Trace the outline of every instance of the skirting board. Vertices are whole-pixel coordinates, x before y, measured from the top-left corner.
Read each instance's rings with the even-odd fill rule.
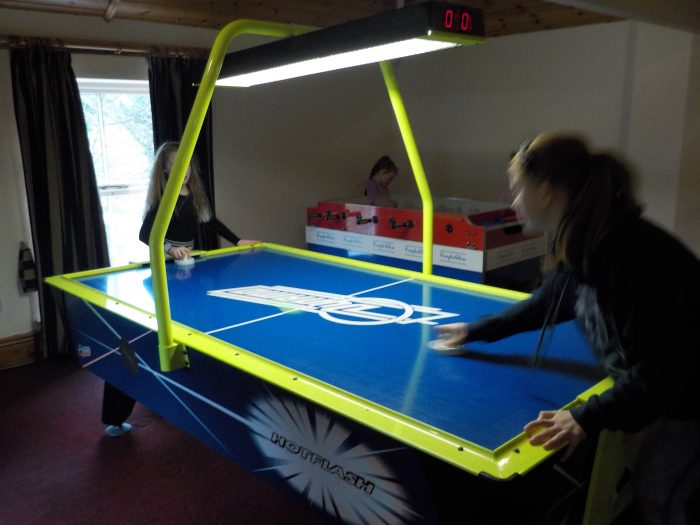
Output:
[[[35,361],[34,351],[37,344],[37,334],[33,333],[21,334],[6,337],[0,339],[0,370],[19,366],[31,363]]]

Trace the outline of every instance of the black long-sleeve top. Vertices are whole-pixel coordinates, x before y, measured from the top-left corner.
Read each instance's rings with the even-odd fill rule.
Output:
[[[553,301],[562,300],[555,323],[575,319],[614,381],[614,387],[600,395],[594,395],[584,404],[572,410],[572,415],[588,435],[594,435],[602,429],[637,431],[660,417],[675,419],[700,419],[700,407],[695,401],[694,389],[700,379],[699,355],[700,351],[700,260],[675,238],[644,219],[633,217],[622,221],[614,227],[595,251],[587,278],[577,275],[562,266],[557,267],[531,297],[501,312],[469,324],[469,340],[494,341],[519,332],[541,328]]]
[[[180,195],[177,200],[174,212],[165,235],[166,254],[171,246],[184,246],[193,247],[198,223],[197,215],[191,195],[184,196]],[[213,215],[204,225],[234,245],[241,239]],[[152,208],[147,213],[139,233],[139,239],[147,245],[158,208]]]

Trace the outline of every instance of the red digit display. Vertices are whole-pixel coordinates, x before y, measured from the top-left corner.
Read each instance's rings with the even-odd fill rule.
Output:
[[[476,35],[483,36],[483,20],[481,14],[478,10],[472,9],[465,6],[459,6],[451,4],[441,4],[436,2],[432,16],[437,29],[453,33]]]
[[[460,29],[463,31],[471,31],[472,27],[472,21],[470,13],[466,12],[463,12],[460,18]]]
[[[444,28],[447,29],[451,29],[453,28],[454,18],[454,14],[453,10],[449,8],[445,10],[444,19]]]

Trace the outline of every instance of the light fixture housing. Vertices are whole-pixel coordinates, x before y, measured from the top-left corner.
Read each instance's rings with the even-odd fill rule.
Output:
[[[432,1],[386,12],[376,15],[228,54],[224,60],[217,85],[244,87],[333,70],[388,60],[460,45],[474,45],[484,40],[484,23],[481,11],[467,6]]]

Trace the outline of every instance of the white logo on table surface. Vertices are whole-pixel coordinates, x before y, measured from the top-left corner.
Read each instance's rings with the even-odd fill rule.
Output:
[[[402,449],[374,450],[354,437],[346,427],[330,418],[325,411],[313,409],[310,405],[289,399],[264,396],[253,401],[249,407],[248,420],[256,446],[267,459],[270,465],[263,470],[274,470],[292,487],[326,512],[348,524],[382,523],[389,525],[409,522],[416,515],[399,479],[381,457]]]
[[[420,323],[426,325],[436,325],[438,320],[459,316],[457,313],[444,312],[440,308],[412,305],[393,299],[344,295],[284,286],[275,286],[257,285],[252,286],[209,291],[208,295],[234,300],[267,305],[278,308],[316,313],[325,320],[336,323],[352,325],[362,325],[407,324]]]

